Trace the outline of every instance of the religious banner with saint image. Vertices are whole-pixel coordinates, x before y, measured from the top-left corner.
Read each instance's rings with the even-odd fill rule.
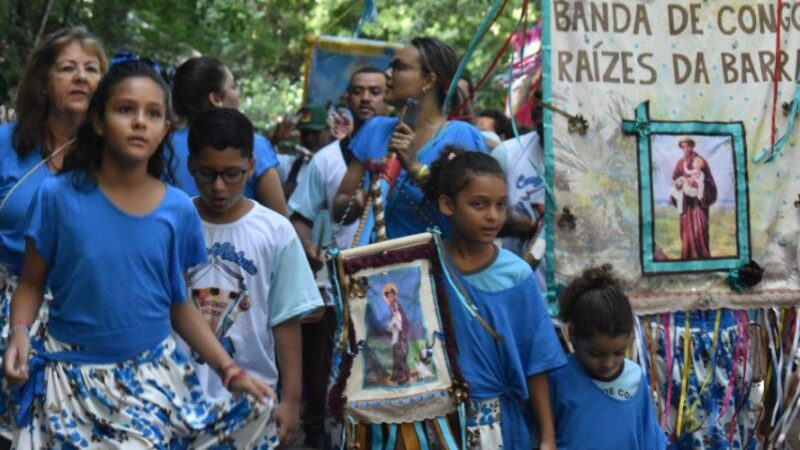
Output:
[[[549,298],[586,268],[610,262],[626,283],[637,313],[796,304],[800,297],[798,249],[800,174],[799,133],[794,129],[800,98],[800,3],[759,0],[723,0],[712,2],[636,0],[631,2],[550,0],[543,2],[543,95],[545,104],[544,145],[546,162]]]
[[[447,416],[458,411],[465,412],[466,386],[456,365],[456,350],[451,330],[448,302],[437,240],[430,232],[341,251],[334,257],[332,265],[333,280],[339,300],[337,313],[340,321],[337,343],[339,364],[329,394],[328,409],[345,424],[345,442],[365,444],[364,438],[381,448],[394,448],[394,443],[402,441],[411,446],[411,439],[418,445],[429,442],[437,448],[456,448],[458,430],[452,429]]]

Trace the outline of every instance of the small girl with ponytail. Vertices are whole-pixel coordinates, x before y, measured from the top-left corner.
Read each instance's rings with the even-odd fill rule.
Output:
[[[608,449],[651,450],[666,448],[667,441],[657,422],[646,377],[639,365],[624,357],[633,337],[634,318],[630,304],[619,283],[612,275],[610,264],[587,270],[564,290],[559,300],[561,318],[567,324],[569,337],[576,352],[569,356],[567,365],[550,373],[551,400],[555,422],[558,447],[573,450],[603,448]]]
[[[452,233],[445,243],[447,263],[457,286],[447,286],[458,353],[458,364],[469,386],[471,412],[468,421],[467,448],[474,449],[530,450],[533,445],[528,425],[534,425],[526,417],[532,408],[540,438],[539,449],[555,449],[555,437],[549,397],[547,372],[565,364],[565,358],[530,266],[511,252],[496,246],[494,242],[506,218],[507,187],[504,174],[496,160],[486,154],[466,151],[450,145],[431,166],[430,175],[423,187],[426,198],[434,203],[449,222]],[[455,303],[464,296],[471,302],[488,324],[486,328]]]

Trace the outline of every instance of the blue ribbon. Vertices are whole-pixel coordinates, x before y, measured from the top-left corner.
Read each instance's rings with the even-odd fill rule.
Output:
[[[161,69],[157,62],[151,58],[141,58],[137,55],[127,50],[122,50],[114,55],[111,59],[109,66],[113,68],[115,66],[127,62],[135,61],[139,61],[144,63],[150,66],[157,74],[161,75]]]
[[[414,421],[414,428],[418,438],[420,446],[420,450],[429,450],[427,438],[422,425],[420,421]]]
[[[19,427],[29,426],[32,422],[32,406],[36,397],[43,398],[45,393],[45,378],[44,378],[46,362],[44,347],[40,338],[31,340],[32,354],[28,361],[28,379],[24,384],[12,392],[14,400],[20,407],[15,417],[15,421]]]
[[[463,296],[454,280],[452,278],[446,258],[449,257],[443,253],[442,244],[439,231],[436,229],[432,229],[434,237],[435,244],[440,261],[446,280],[451,287],[458,300],[471,317],[475,317],[477,315],[476,308]]]
[[[389,425],[389,431],[388,438],[386,443],[385,450],[395,450],[397,437],[398,425],[393,423]]]
[[[498,11],[503,4],[503,0],[495,0],[494,4],[484,19],[469,45],[452,79],[446,96],[444,100],[443,106],[445,114],[450,113],[450,102],[457,89],[458,81],[461,77],[465,69],[479,42],[491,25],[493,18],[497,15]]]
[[[364,8],[361,16],[354,31],[353,37],[358,37],[360,33],[362,27],[365,22],[369,22],[373,23],[377,21],[378,16],[377,5],[375,0],[364,0]]]
[[[775,142],[774,146],[767,147],[759,151],[757,155],[753,157],[753,162],[766,164],[774,160],[782,151],[786,143],[792,135],[800,106],[800,73],[798,73],[796,79],[797,77],[799,83],[796,88],[791,110],[787,123],[787,129],[783,136],[779,140]]]

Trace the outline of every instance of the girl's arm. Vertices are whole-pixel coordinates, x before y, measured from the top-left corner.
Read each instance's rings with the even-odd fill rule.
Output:
[[[248,393],[261,403],[265,403],[265,396],[274,399],[275,395],[271,388],[244,373],[234,362],[221,345],[200,312],[192,303],[187,301],[181,304],[172,304],[171,309],[171,320],[173,328],[199,355],[224,380],[229,376],[231,382],[226,387],[232,392],[241,392]]]
[[[5,373],[12,385],[24,383],[28,377],[28,358],[30,350],[30,342],[29,329],[38,314],[43,298],[44,290],[48,274],[48,268],[44,259],[36,249],[33,239],[27,238],[21,273],[18,286],[14,293],[11,303],[10,323],[12,327],[7,349],[4,358]]]
[[[280,403],[275,413],[275,419],[279,429],[279,439],[282,444],[292,443],[300,428],[300,417],[302,366],[302,339],[300,322],[299,318],[293,318],[280,324],[273,328],[281,388]]]
[[[363,194],[357,191],[361,186],[361,182],[365,172],[363,164],[354,158],[349,164],[345,175],[334,198],[333,207],[333,220],[338,223],[343,221],[344,224],[349,224],[356,220],[361,214],[364,208],[365,200]]]
[[[283,191],[278,173],[276,168],[273,167],[266,170],[258,179],[256,183],[255,190],[256,197],[259,202],[270,209],[288,218],[288,211]]]
[[[530,401],[535,415],[538,427],[540,439],[540,450],[556,450],[555,434],[555,430],[550,401],[549,386],[548,378],[546,373],[540,373],[533,376],[528,376],[527,381]]]

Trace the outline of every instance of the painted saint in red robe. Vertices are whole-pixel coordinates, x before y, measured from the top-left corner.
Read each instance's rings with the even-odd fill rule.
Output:
[[[680,140],[678,144],[684,155],[676,164],[672,177],[672,185],[670,191],[670,202],[680,210],[680,234],[682,246],[681,260],[699,260],[711,258],[709,235],[709,208],[717,200],[717,188],[710,168],[706,160],[695,152],[695,141],[688,136]]]

